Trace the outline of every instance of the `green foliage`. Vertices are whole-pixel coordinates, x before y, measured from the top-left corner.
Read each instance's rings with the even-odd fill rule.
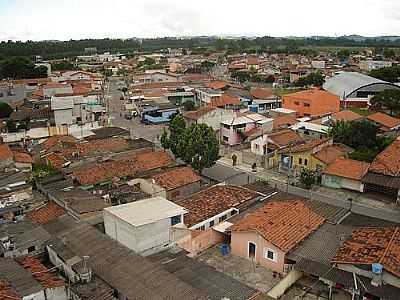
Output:
[[[168,137],[165,136],[166,133],[161,137],[164,141],[163,145],[164,149],[170,149],[175,156],[179,156],[177,151],[178,143],[181,139],[184,133],[186,128],[186,124],[184,119],[182,115],[180,114],[176,114],[171,121],[169,125],[169,132],[170,132]]]
[[[211,70],[216,64],[217,63],[210,61],[206,60],[201,63],[201,67],[200,67],[202,72],[207,72],[211,71]]]
[[[333,139],[335,143],[341,143],[346,145],[355,149],[355,151],[350,156],[351,158],[368,162],[372,161],[375,156],[393,142],[393,138],[378,136],[378,126],[366,120],[362,120],[360,121],[352,122],[338,121],[330,128],[329,134]]]
[[[400,66],[391,66],[393,67],[388,67],[377,69],[370,71],[369,75],[375,78],[394,83],[399,81],[400,75]]]
[[[47,68],[44,66],[40,66],[36,67],[30,59],[19,57],[13,57],[8,59],[7,59],[0,62],[0,79],[6,78],[15,79],[39,78],[47,77]]]
[[[14,132],[18,131],[17,130],[17,126],[15,122],[16,121],[8,120],[6,122],[7,131],[11,133]]]
[[[164,130],[162,136],[161,134],[160,142],[162,147],[166,150],[170,148],[168,135],[165,129]]]
[[[299,78],[294,84],[294,85],[299,87],[312,86],[320,87],[324,84],[325,80],[323,76],[320,72],[314,72],[316,73],[311,73],[304,77]]]
[[[178,143],[177,148],[177,156],[182,159],[185,163],[190,164],[194,170],[197,170],[200,174],[204,168],[208,168],[215,164],[219,157],[219,144],[213,129],[204,124],[193,124],[185,130]]]
[[[13,109],[8,104],[4,102],[0,102],[0,117],[1,119],[6,118],[8,118],[13,111]]]
[[[185,101],[183,104],[183,106],[186,112],[187,111],[193,111],[195,108],[195,103],[193,101],[189,100],[190,101]]]
[[[54,175],[58,173],[58,171],[50,165],[48,164],[34,164],[32,167],[31,180],[35,182],[41,181],[42,180],[47,177]]]
[[[241,71],[235,71],[231,73],[231,77],[237,80],[242,83],[246,82],[251,80],[252,76],[249,72]]]
[[[350,55],[350,51],[347,49],[341,49],[343,50],[339,50],[337,53],[337,57],[341,60],[344,60],[348,58]]]
[[[395,112],[400,112],[400,90],[394,89],[389,89],[381,92],[377,94],[373,97],[371,99],[371,105],[377,108],[382,109],[387,109],[389,110],[391,115]]]
[[[300,174],[300,182],[309,190],[316,181],[317,176],[316,176],[315,172],[305,168],[302,168]]]
[[[154,65],[156,64],[156,62],[153,58],[147,57],[145,57],[145,60],[141,62],[139,62],[138,67],[144,67]]]
[[[396,54],[394,50],[393,49],[385,48],[382,53],[385,58],[391,59],[396,57]]]
[[[102,73],[105,77],[109,77],[113,75],[113,74],[112,70],[108,69],[104,69],[103,68]]]
[[[74,65],[70,62],[65,60],[64,61],[56,63],[53,63],[51,66],[53,71],[61,71],[70,70],[74,70],[76,69]]]

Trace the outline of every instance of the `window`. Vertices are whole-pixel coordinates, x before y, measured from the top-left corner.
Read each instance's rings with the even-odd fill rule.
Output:
[[[231,216],[235,215],[237,212],[236,210],[232,210],[231,212]]]
[[[225,136],[223,136],[223,140],[224,142],[228,142],[229,141],[229,137]]]
[[[35,246],[31,246],[29,247],[28,247],[27,251],[28,249],[28,253],[34,252],[36,250]]]
[[[271,249],[269,249],[269,248],[265,250],[265,258],[269,260],[271,260],[275,262],[277,261],[277,256],[275,252]]]
[[[258,150],[259,150],[259,145],[257,144],[255,144],[255,149]]]
[[[215,220],[210,221],[209,226],[209,227],[213,227],[215,222],[214,221]]]
[[[224,215],[220,217],[219,218],[219,222],[222,222],[228,218],[226,217],[228,216]]]
[[[310,135],[310,132],[307,130],[305,130],[304,133],[306,135]]]
[[[306,158],[304,161],[304,165],[307,166],[308,164],[308,160]]]
[[[3,97],[4,96],[3,92],[0,92],[0,97]]]
[[[301,166],[302,162],[302,158],[299,158],[299,163]]]
[[[305,106],[303,107],[310,107],[310,105],[311,104],[307,103],[302,104]]]
[[[297,101],[295,101],[294,103],[295,105],[299,105],[301,104]]]
[[[173,226],[177,224],[181,223],[181,215],[179,215],[171,217],[171,225]]]
[[[199,230],[200,230],[204,231],[205,229],[205,225],[201,225],[203,226],[200,226]]]

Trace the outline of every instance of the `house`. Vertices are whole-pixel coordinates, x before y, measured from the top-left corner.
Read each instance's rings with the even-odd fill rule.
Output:
[[[382,68],[391,67],[392,67],[393,63],[391,61],[387,61],[369,60],[364,60],[359,63],[359,66],[362,71],[370,72],[369,71]]]
[[[8,145],[9,144],[1,143],[0,146],[0,169],[4,169],[12,166],[14,161],[13,160],[14,156]]]
[[[279,273],[287,273],[292,266],[292,262],[286,258],[289,252],[316,230],[324,223],[325,219],[320,215],[315,212],[304,202],[300,200],[288,200],[290,201],[269,202],[262,207],[247,215],[230,227],[231,235],[231,244],[232,254],[252,260],[255,263]]]
[[[294,175],[300,174],[300,170],[304,168],[313,171],[321,171],[323,167],[318,163],[322,163],[319,159],[315,160],[313,155],[324,149],[324,148],[333,145],[333,139],[321,139],[317,140],[308,141],[291,146],[289,146],[279,151],[280,157],[279,171],[287,173],[294,173]]]
[[[177,204],[185,208],[188,213],[185,217],[184,224],[190,229],[207,230],[237,214],[240,210],[258,199],[259,195],[258,193],[248,189],[237,186],[229,186],[217,185],[196,193],[186,198],[176,201]]]
[[[282,116],[287,116],[296,117],[297,113],[296,111],[291,109],[286,109],[281,107],[279,108],[275,108],[270,110],[269,113],[270,117],[275,118]]]
[[[289,94],[283,96],[282,105],[283,108],[292,110],[296,111],[298,117],[303,117],[318,116],[326,114],[335,113],[340,111],[340,98],[334,94],[322,90],[314,89],[309,90],[301,91],[295,93]]]
[[[375,157],[369,169],[367,174],[363,177],[362,181],[365,187],[365,192],[373,192],[382,193],[392,198],[397,199],[397,202],[400,202],[400,141],[398,138],[390,145]]]
[[[380,112],[377,112],[367,116],[366,119],[374,123],[378,126],[379,126],[379,131],[383,133],[395,132],[399,132],[400,130],[400,119],[396,118]]]
[[[368,107],[370,98],[380,92],[387,89],[400,89],[398,85],[380,80],[367,75],[355,72],[341,72],[326,80],[323,86],[324,89],[340,98],[341,106],[345,108],[354,107],[364,108]]]
[[[199,102],[202,103],[208,104],[212,102],[212,100],[219,98],[223,93],[222,91],[218,91],[210,88],[197,88],[196,91],[196,97]]]
[[[16,299],[27,300],[31,299],[40,300],[52,300],[67,299],[66,286],[64,281],[59,277],[48,270],[38,259],[31,257],[26,257],[17,260],[17,261],[7,258],[0,258],[0,268],[2,271],[0,275],[0,297],[3,299]]]
[[[141,122],[148,124],[158,124],[167,123],[172,119],[170,118],[179,112],[179,108],[174,104],[167,102],[169,103],[147,103],[147,105],[141,108],[140,108],[139,112],[141,116]]]
[[[18,104],[24,101],[25,97],[27,99],[28,91],[25,84],[21,83],[19,84],[11,82],[6,81],[4,82],[0,81],[0,102],[4,102],[8,104],[12,107],[14,107]]]
[[[400,244],[400,227],[393,227],[363,227],[353,230],[352,234],[337,251],[331,262],[339,269],[353,274],[353,279],[361,282],[358,289],[363,291],[363,293],[373,295],[378,292],[379,299],[397,299],[400,291],[400,254],[399,250]],[[391,290],[395,293],[387,293],[382,295],[382,290],[389,292]]]
[[[259,114],[249,112],[242,114],[237,114],[237,116],[231,118],[221,122],[221,128],[220,132],[221,138],[221,143],[226,144],[230,146],[238,145],[242,143],[246,138],[248,133],[256,128],[261,128],[265,132],[271,132],[273,124],[273,119],[263,116]]]
[[[270,109],[280,108],[281,106],[281,99],[273,94],[272,89],[260,88],[251,88],[250,90],[250,94],[252,98],[252,102],[250,106],[249,105],[249,110],[252,111],[259,113],[268,113]]]
[[[137,153],[128,158],[108,161],[101,163],[93,163],[77,169],[73,170],[72,174],[72,178],[80,184],[84,186],[92,186],[98,184],[109,182],[116,179],[128,178],[151,171],[159,170],[172,164],[172,159],[169,154],[163,151],[156,152],[151,152]]]
[[[212,127],[214,131],[220,130],[221,125],[221,121],[223,121],[231,118],[234,114],[233,110],[222,109],[208,106],[204,106],[199,109],[195,111],[189,111],[184,113],[183,116],[187,125],[189,126],[192,124],[205,124],[208,126]]]
[[[170,246],[175,240],[173,227],[185,227],[184,216],[188,211],[183,207],[167,200],[162,197],[159,196],[121,205],[111,207],[104,209],[104,219],[105,233],[110,237],[134,251],[143,255],[147,255],[158,252]]]
[[[346,189],[353,190],[359,192],[364,192],[364,184],[362,181],[362,179],[367,172],[370,165],[369,163],[354,160],[346,158],[340,157],[330,164],[323,170],[322,175],[322,185],[333,188]]]
[[[339,121],[349,122],[358,121],[364,118],[359,114],[350,110],[342,110],[336,113],[335,113],[328,117],[327,123],[333,123]]]
[[[190,167],[179,167],[169,170],[153,175],[147,179],[145,178],[138,178],[131,181],[127,184],[132,185],[139,184],[141,190],[153,196],[160,196],[172,201],[182,197],[186,197],[200,190],[201,177],[194,172]]]
[[[232,96],[228,94],[224,94],[219,97],[216,97],[212,99],[208,105],[211,107],[221,108],[226,109],[237,109],[239,108],[241,104],[241,100],[236,96]]]
[[[324,125],[308,122],[300,121],[291,126],[290,128],[295,131],[299,133],[299,135],[305,139],[322,139],[327,137],[328,135],[329,127]]]
[[[281,115],[283,116],[278,116],[273,118],[273,130],[278,131],[276,130],[286,129],[290,128],[290,127],[298,122],[296,118],[297,117],[295,117],[291,115]]]
[[[260,66],[260,63],[258,57],[251,56],[246,59],[246,63],[247,69],[252,70],[258,70]]]

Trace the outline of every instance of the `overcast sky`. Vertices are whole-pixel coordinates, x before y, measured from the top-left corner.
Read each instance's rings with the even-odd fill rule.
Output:
[[[34,40],[53,39],[64,40],[86,38],[101,38],[105,37],[116,38],[207,35],[248,35],[293,36],[361,34],[366,36],[385,35],[400,35],[400,0],[281,0],[203,0],[199,1],[189,0],[26,0],[0,0],[0,40]]]

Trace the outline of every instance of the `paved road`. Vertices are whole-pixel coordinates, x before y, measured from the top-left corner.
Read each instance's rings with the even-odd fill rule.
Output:
[[[107,98],[107,105],[110,116],[111,124],[112,126],[116,126],[124,128],[130,131],[133,136],[147,139],[157,144],[159,143],[159,139],[166,125],[145,125],[140,122],[138,118],[135,118],[131,120],[124,119],[124,112],[123,107],[124,101],[119,99],[124,94],[118,89],[124,85],[122,78],[111,77],[108,83]]]

